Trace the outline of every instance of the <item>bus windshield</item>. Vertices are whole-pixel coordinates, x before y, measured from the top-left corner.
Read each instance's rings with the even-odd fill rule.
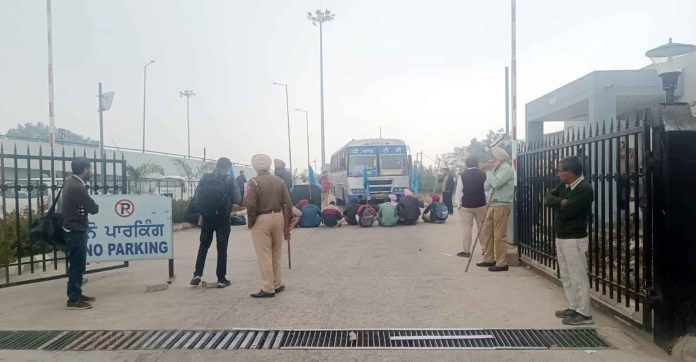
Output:
[[[377,170],[377,159],[375,155],[351,155],[349,161],[349,176],[359,176],[363,175],[364,169],[367,168],[368,172],[368,176],[373,176],[377,175],[376,168]]]
[[[385,176],[392,176],[403,175],[407,174],[407,163],[405,155],[380,155],[380,175]]]

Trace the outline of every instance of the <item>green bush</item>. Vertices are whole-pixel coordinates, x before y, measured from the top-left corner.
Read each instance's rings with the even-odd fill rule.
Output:
[[[191,200],[174,200],[172,210],[172,220],[174,224],[180,223],[187,222],[186,214]]]
[[[0,266],[6,265],[15,261],[17,257],[27,257],[33,255],[38,255],[53,250],[52,246],[42,241],[36,240],[30,237],[30,214],[26,209],[19,213],[14,212],[8,213],[4,219],[0,219]],[[41,217],[39,212],[32,212],[31,217],[31,222]],[[17,229],[17,220],[19,217],[19,229]],[[16,239],[19,233],[19,240]]]

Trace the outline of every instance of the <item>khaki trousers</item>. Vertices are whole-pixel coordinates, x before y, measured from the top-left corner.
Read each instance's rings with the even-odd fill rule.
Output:
[[[511,212],[511,205],[495,205],[490,207],[486,216],[483,228],[483,235],[485,235],[486,243],[484,257],[484,262],[490,263],[495,262],[497,266],[507,266],[507,239],[506,235],[508,219]]]
[[[569,303],[569,308],[585,316],[591,316],[591,305],[589,291],[589,280],[587,272],[587,260],[585,254],[588,249],[588,238],[572,239],[564,239],[556,238],[558,263],[561,279],[565,294]]]
[[[322,208],[328,206],[329,202],[329,194],[327,191],[326,193],[322,192],[321,195],[321,200]]]
[[[463,234],[463,251],[472,253],[476,250],[470,250],[471,246],[473,231],[473,224],[476,223],[477,230],[481,232],[482,223],[486,215],[486,206],[476,208],[460,208],[459,211]],[[479,241],[482,249],[485,250],[486,241],[483,233],[480,233]]]
[[[269,293],[275,293],[275,289],[282,286],[281,277],[281,268],[282,242],[284,235],[284,220],[283,213],[275,213],[269,214],[259,215],[251,232],[258,263],[263,281],[262,291]]]

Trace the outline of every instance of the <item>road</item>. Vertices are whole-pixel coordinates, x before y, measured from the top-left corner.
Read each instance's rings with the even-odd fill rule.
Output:
[[[511,268],[509,272],[495,273],[473,266],[468,274],[464,272],[466,259],[455,256],[460,247],[458,218],[456,214],[447,224],[389,228],[363,228],[346,226],[336,229],[305,229],[293,233],[293,269],[289,271],[284,257],[286,291],[273,299],[255,300],[248,295],[259,290],[261,283],[249,232],[245,227],[233,227],[229,250],[228,268],[232,286],[225,289],[192,288],[188,284],[192,272],[198,236],[196,229],[175,233],[176,281],[167,291],[144,293],[145,285],[166,281],[167,266],[165,261],[133,262],[130,268],[90,275],[84,292],[98,298],[94,309],[86,311],[64,311],[65,280],[0,289],[0,325],[2,329],[114,329],[341,328],[564,328],[552,312],[565,306],[563,291],[553,283],[524,267]],[[598,332],[617,348],[603,351],[219,351],[154,351],[82,352],[0,351],[0,360],[182,360],[433,360],[558,361],[641,361],[664,360],[668,356],[641,338],[640,334],[612,317],[596,312],[595,319]],[[214,280],[214,250],[212,246],[203,279]],[[482,257],[477,253],[475,262]]]

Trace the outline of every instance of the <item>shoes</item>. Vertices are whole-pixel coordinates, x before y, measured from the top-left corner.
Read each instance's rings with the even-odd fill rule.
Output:
[[[460,257],[471,257],[471,254],[472,253],[463,251],[456,254],[456,255]]]
[[[91,309],[92,305],[88,302],[78,299],[77,301],[73,301],[73,302],[69,301],[67,302],[66,307],[67,309],[82,310]]]
[[[96,301],[96,299],[95,297],[91,297],[83,295],[81,295],[79,299],[85,302],[92,302]]]
[[[281,285],[281,286],[275,289],[275,293],[277,294],[284,291],[286,287],[284,286],[286,285]]]
[[[475,264],[479,267],[493,267],[495,266],[495,262],[482,262]]]
[[[224,288],[231,285],[231,281],[224,279],[225,280],[218,281],[217,288]]]
[[[201,282],[201,277],[199,276],[194,276],[192,280],[190,281],[190,285],[194,286],[198,286]]]
[[[585,316],[579,313],[576,313],[576,314],[570,317],[564,318],[562,321],[563,324],[570,325],[579,325],[592,324],[594,323],[591,316]]]
[[[507,271],[509,270],[509,266],[505,265],[506,266],[492,266],[487,269],[492,272]]]
[[[261,290],[257,293],[249,295],[253,298],[273,298],[275,295],[275,293],[268,293],[262,290]]]
[[[573,316],[578,313],[574,310],[568,308],[568,309],[556,311],[555,313],[555,317],[564,319]]]

